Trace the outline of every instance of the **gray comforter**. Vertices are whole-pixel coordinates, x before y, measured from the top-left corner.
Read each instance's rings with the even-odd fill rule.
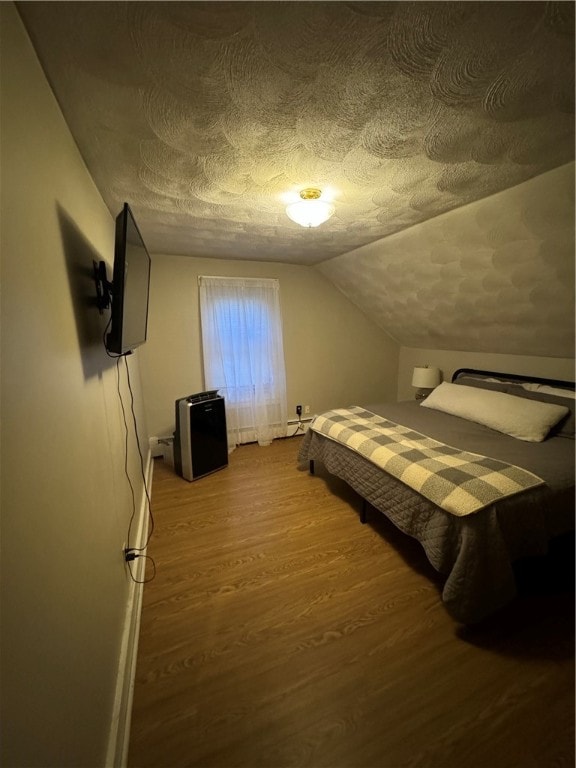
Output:
[[[363,406],[368,410],[454,447],[504,461],[529,470],[543,479],[545,484],[500,501],[476,513],[461,518],[449,514],[373,464],[367,459],[328,438],[309,430],[304,437],[299,456],[299,468],[308,468],[310,459],[321,462],[328,471],[344,480],[373,506],[384,514],[401,530],[419,541],[434,569],[447,576],[442,595],[446,608],[455,619],[464,623],[475,623],[506,604],[516,595],[516,588],[512,563],[520,557],[546,554],[550,538],[574,528],[574,441],[564,437],[551,437],[540,443],[529,443],[501,434],[481,425],[430,409],[420,408],[417,401]]]

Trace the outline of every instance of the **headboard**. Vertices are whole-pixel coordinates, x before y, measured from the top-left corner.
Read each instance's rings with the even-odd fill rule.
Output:
[[[460,368],[454,372],[451,381],[454,382],[461,376],[465,375],[472,376],[477,376],[483,378],[494,378],[502,381],[516,383],[532,383],[574,390],[575,386],[574,382],[539,377],[516,374],[488,371],[476,369]]]

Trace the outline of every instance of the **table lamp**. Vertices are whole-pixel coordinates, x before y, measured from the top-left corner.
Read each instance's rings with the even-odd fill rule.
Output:
[[[423,366],[425,367],[415,367],[413,373],[412,382],[412,386],[418,389],[415,397],[419,400],[426,398],[435,387],[439,385],[441,381],[440,369],[436,367]]]

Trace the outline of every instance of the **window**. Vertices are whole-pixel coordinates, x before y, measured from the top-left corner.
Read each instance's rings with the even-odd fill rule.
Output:
[[[256,441],[262,445],[268,445],[274,437],[286,436],[287,415],[285,370],[278,280],[266,279],[199,277],[205,387],[218,390],[225,397],[229,450],[241,443]]]

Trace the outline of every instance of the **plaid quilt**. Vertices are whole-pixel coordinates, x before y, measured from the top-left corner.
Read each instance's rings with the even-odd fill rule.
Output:
[[[357,452],[443,509],[456,516],[464,516],[475,512],[503,498],[544,483],[542,479],[528,471],[505,462],[451,447],[401,425],[396,424],[358,406],[330,411],[315,417],[309,428]]]

